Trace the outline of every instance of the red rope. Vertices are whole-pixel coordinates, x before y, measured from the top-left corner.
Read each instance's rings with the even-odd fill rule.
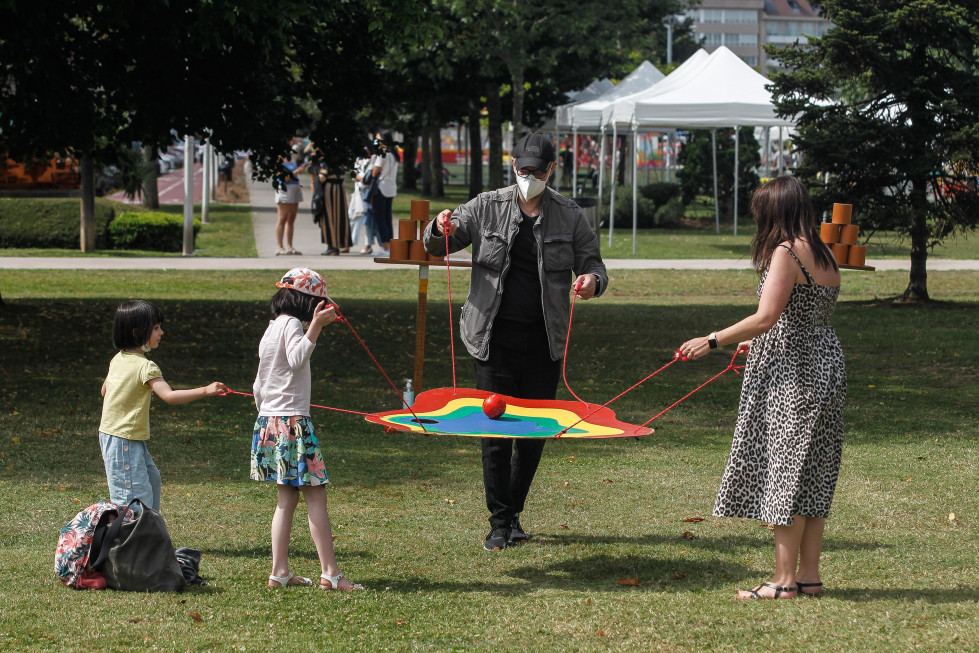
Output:
[[[358,415],[367,416],[371,414],[362,412],[319,405],[311,404],[311,407]],[[254,397],[253,394],[246,393],[233,390],[228,390],[230,391],[221,394],[220,396],[233,395],[237,395],[249,397]]]
[[[735,366],[734,361],[739,353],[737,350],[732,357],[728,365],[723,370],[706,381],[657,414],[653,417],[637,427],[636,431],[657,419],[677,405],[705,387],[707,385],[726,373],[733,370],[736,374],[745,366]],[[677,352],[674,359],[674,363],[679,356],[679,352]]]
[[[562,377],[566,387],[571,395],[575,397],[581,403],[587,405],[570,387],[566,378],[566,367],[568,348],[570,340],[571,329],[574,309],[576,299],[579,295],[579,291],[582,284],[580,281],[575,284],[569,315],[568,328],[567,330],[564,354],[562,361]]]
[[[445,257],[447,277],[448,307],[449,314],[450,344],[451,365],[453,385],[453,394],[456,394],[457,383],[456,378],[456,363],[454,345],[454,334],[452,304],[450,263],[449,252],[449,237],[444,225],[438,225],[442,229],[445,239]]]
[[[424,425],[408,404],[404,397],[393,382],[359,335],[351,323],[339,312],[339,308],[335,306],[336,310],[336,320],[345,323],[387,381],[401,401],[402,405],[406,406],[414,418],[414,421],[420,425],[423,431],[427,431]],[[359,413],[365,415],[367,413]]]

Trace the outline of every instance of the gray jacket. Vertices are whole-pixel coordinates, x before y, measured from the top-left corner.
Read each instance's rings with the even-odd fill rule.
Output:
[[[510,266],[510,249],[519,229],[520,213],[516,185],[481,194],[455,210],[451,218],[460,226],[447,243],[450,254],[472,245],[473,265],[468,298],[461,311],[460,335],[470,354],[480,360],[487,360],[494,319],[500,306],[506,274]],[[587,222],[580,208],[569,199],[546,187],[540,215],[532,227],[538,248],[538,267],[542,291],[543,310],[551,358],[556,361],[563,357],[570,312],[570,292],[575,276],[588,273],[597,277],[596,296],[601,295],[608,286],[607,272],[600,254],[598,237]],[[433,255],[445,255],[446,243],[444,235],[433,235],[434,220],[424,231],[424,246]]]

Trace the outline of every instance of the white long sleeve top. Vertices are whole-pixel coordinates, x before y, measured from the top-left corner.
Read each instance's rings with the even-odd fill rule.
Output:
[[[254,396],[259,415],[268,417],[309,416],[311,391],[311,374],[309,360],[315,344],[305,337],[300,319],[287,315],[280,315],[270,323],[259,344],[259,367],[253,387]]]

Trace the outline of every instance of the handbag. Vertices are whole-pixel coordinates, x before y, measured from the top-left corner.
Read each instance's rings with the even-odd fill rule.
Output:
[[[108,527],[109,516],[117,516],[116,521],[121,522],[132,517],[124,506],[101,500],[79,512],[60,532],[55,555],[55,572],[66,586],[80,589],[104,587],[104,583],[98,583],[101,576],[97,571],[93,571],[89,563],[99,555],[93,552],[93,543]]]
[[[182,590],[187,582],[177,558],[167,527],[161,515],[144,504],[137,498],[130,504],[139,503],[142,509],[135,521],[125,521],[118,518],[107,527],[101,542],[93,541],[93,547],[91,568],[102,572],[109,588],[127,591],[173,592]]]
[[[351,196],[348,208],[348,220],[356,220],[361,218],[366,214],[366,209],[363,194],[355,189]]]

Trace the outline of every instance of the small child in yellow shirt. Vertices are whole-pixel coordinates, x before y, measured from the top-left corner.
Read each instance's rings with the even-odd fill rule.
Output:
[[[204,397],[216,396],[229,390],[223,383],[215,382],[207,386],[184,390],[173,390],[164,379],[159,366],[144,355],[159,346],[163,333],[163,312],[151,303],[140,299],[121,304],[116,310],[113,329],[113,344],[118,351],[110,362],[108,373],[100,391],[104,399],[99,432],[100,444],[112,503],[127,505],[136,498],[157,512],[160,508],[161,476],[145,444],[149,437],[149,409],[151,391],[170,405],[188,403]]]

